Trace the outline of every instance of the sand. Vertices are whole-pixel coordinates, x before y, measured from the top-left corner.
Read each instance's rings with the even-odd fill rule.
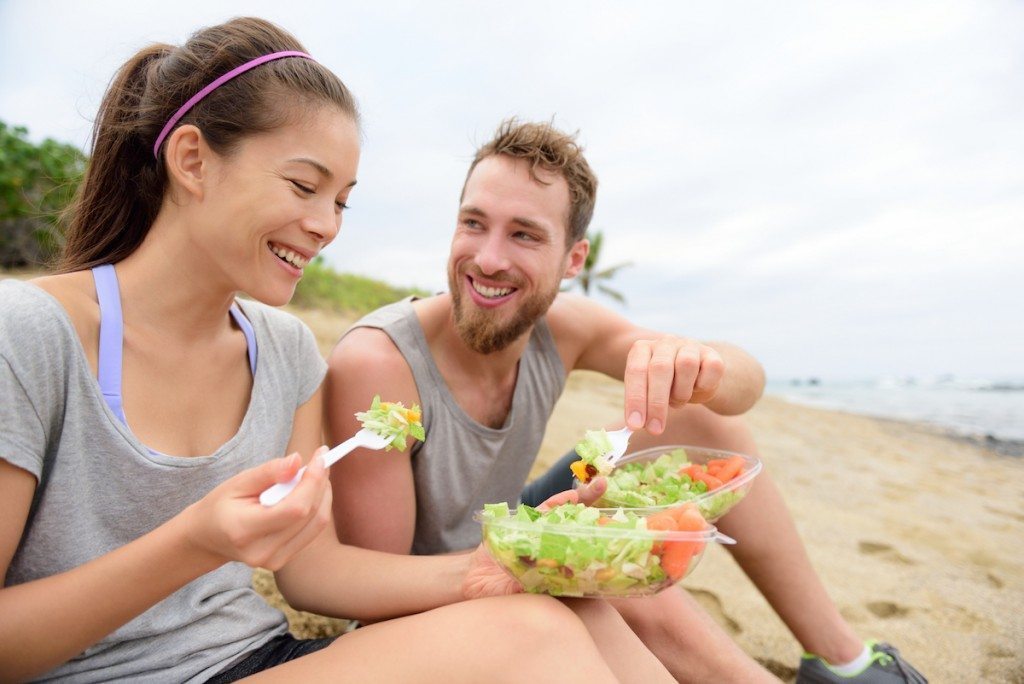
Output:
[[[766,396],[748,415],[765,462],[786,498],[812,560],[845,618],[859,634],[894,643],[933,682],[1024,682],[1024,458],[1003,455],[919,424],[875,419],[799,406]],[[799,645],[724,549],[714,546],[683,584],[747,652],[785,680],[792,680],[801,652]],[[587,429],[613,422],[621,416],[622,385],[594,373],[574,372],[549,424],[533,475],[541,472]],[[314,329],[322,351],[326,354],[349,319],[328,313],[296,311]],[[294,632],[304,636],[338,634],[347,623],[286,609]],[[283,607],[269,574],[257,571],[256,584],[271,601]]]
[[[786,498],[812,560],[845,618],[859,634],[892,642],[934,682],[1024,682],[1024,458],[1003,455],[914,423],[881,420],[794,405],[766,396],[748,415],[766,464]],[[749,653],[785,679],[792,678],[802,649],[724,549],[714,546],[684,584]],[[557,458],[583,429],[621,418],[621,384],[591,373],[574,373],[546,432],[542,460]]]

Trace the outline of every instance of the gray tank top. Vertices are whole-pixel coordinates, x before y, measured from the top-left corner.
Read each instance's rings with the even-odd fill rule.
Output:
[[[474,421],[459,407],[435,363],[410,298],[384,307],[364,317],[353,326],[379,328],[388,335],[404,356],[413,374],[422,406],[427,441],[413,445],[411,453],[417,503],[416,527],[412,551],[416,554],[434,554],[471,548],[480,542],[480,528],[472,515],[485,504],[505,501],[515,506],[540,447],[547,421],[565,384],[565,370],[545,319],[538,320],[520,362],[511,410],[503,427],[494,429]]]

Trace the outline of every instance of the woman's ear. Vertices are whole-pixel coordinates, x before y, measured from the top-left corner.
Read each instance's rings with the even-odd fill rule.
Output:
[[[198,200],[202,200],[204,193],[204,182],[209,180],[211,151],[205,141],[200,130],[195,125],[184,125],[177,128],[164,142],[164,160],[172,189]]]

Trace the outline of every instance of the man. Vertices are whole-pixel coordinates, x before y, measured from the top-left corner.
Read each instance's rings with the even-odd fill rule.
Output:
[[[428,440],[397,456],[355,452],[333,468],[334,510],[339,535],[344,542],[399,553],[433,554],[464,550],[479,543],[479,529],[471,515],[485,503],[517,500],[541,442],[546,423],[571,369],[590,369],[625,381],[625,423],[635,430],[631,450],[661,444],[693,444],[755,454],[756,447],[741,417],[760,397],[765,382],[761,366],[745,352],[725,343],[704,343],[645,330],[585,298],[559,293],[560,282],[579,273],[587,254],[586,230],[594,208],[597,182],[574,139],[545,124],[521,124],[511,120],[478,151],[465,181],[448,265],[449,293],[420,300],[398,302],[367,316],[343,337],[329,358],[327,423],[332,442],[359,429],[353,414],[367,406],[374,394],[422,407]],[[908,666],[886,646],[863,643],[841,617],[811,567],[784,503],[767,473],[762,473],[744,502],[719,522],[720,529],[742,542],[731,549],[734,556],[807,650],[820,655],[801,662],[801,676],[807,681],[904,681],[894,676]],[[632,627],[678,679],[751,681],[768,676],[701,612],[684,591],[670,590],[650,600],[612,602]],[[523,494],[531,504],[568,485],[570,475],[565,459]],[[862,679],[842,678],[860,670]],[[592,496],[605,486],[599,478]],[[824,662],[841,664],[837,673]]]

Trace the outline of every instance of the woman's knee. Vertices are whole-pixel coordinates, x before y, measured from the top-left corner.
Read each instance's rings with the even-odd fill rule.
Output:
[[[501,629],[510,634],[520,634],[532,647],[536,646],[538,637],[553,636],[563,638],[576,632],[584,636],[586,631],[579,617],[569,608],[557,599],[547,596],[522,594],[511,598],[510,605],[500,611],[500,621]]]

